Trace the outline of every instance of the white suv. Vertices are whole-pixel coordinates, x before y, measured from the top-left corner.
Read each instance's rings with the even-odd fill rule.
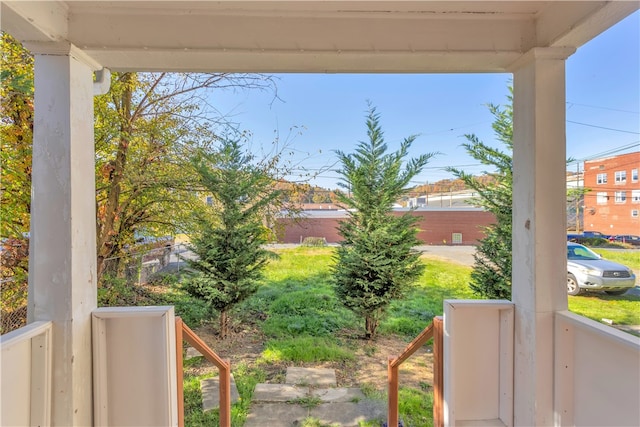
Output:
[[[604,259],[599,255],[582,245],[570,242],[567,242],[567,267],[568,271],[567,284],[567,291],[569,295],[577,295],[586,290],[602,290],[611,295],[622,295],[629,289],[634,287],[636,277],[631,269],[623,265],[610,261]]]

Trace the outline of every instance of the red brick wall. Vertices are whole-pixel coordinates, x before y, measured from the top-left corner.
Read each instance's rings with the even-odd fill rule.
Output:
[[[452,233],[462,233],[462,245],[473,245],[484,236],[483,228],[496,221],[492,213],[481,211],[437,210],[439,211],[414,211],[413,214],[421,218],[418,224],[419,232],[417,237],[425,244],[451,244],[452,238]],[[324,218],[312,217],[298,220],[280,219],[280,243],[299,243],[306,237],[324,237],[328,243],[335,243],[341,240],[337,228],[340,218]]]
[[[588,231],[599,231],[605,234],[640,234],[640,215],[632,217],[632,211],[640,211],[640,201],[634,201],[632,195],[633,190],[640,190],[640,182],[632,180],[632,169],[640,170],[640,151],[591,161],[585,161],[584,168],[584,187],[591,190],[585,194],[584,229]],[[626,182],[615,182],[615,175],[616,171],[626,171]],[[625,191],[626,198],[625,202],[616,202],[615,193]],[[607,174],[607,183],[597,183],[598,174]],[[606,203],[602,199],[598,201],[598,193],[606,194]]]

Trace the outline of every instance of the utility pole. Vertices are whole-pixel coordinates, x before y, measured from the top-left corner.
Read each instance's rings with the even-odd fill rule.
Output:
[[[575,203],[576,219],[575,217],[576,227],[576,234],[580,234],[580,203],[582,192],[580,188],[579,167],[579,162],[576,162],[576,190],[577,188]]]
[[[429,184],[427,179],[425,186],[425,196],[426,194],[425,200],[425,204],[427,208],[429,204]]]

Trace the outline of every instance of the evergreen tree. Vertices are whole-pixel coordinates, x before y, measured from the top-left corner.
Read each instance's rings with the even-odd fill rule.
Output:
[[[197,273],[185,283],[185,288],[190,294],[207,302],[213,315],[219,312],[221,338],[226,338],[228,331],[228,311],[235,305],[256,292],[266,263],[274,255],[261,246],[268,241],[269,233],[262,221],[265,209],[277,199],[280,193],[267,170],[253,164],[253,156],[243,153],[239,140],[224,140],[218,153],[210,154],[203,153],[193,161],[203,188],[214,200],[206,215],[200,214],[196,219],[199,231],[191,239],[191,248],[198,258],[187,262]]]
[[[342,179],[339,185],[350,192],[350,196],[341,192],[337,195],[340,203],[350,209],[348,218],[339,224],[339,232],[343,239],[336,253],[336,262],[333,272],[337,295],[346,307],[365,318],[366,337],[370,339],[374,337],[381,318],[391,301],[402,297],[405,292],[422,273],[424,266],[419,258],[420,254],[412,248],[418,244],[416,224],[417,219],[409,213],[397,216],[392,213],[393,204],[404,195],[411,179],[418,174],[434,154],[425,154],[403,163],[416,136],[410,136],[403,141],[398,151],[388,154],[375,108],[370,107],[366,122],[369,141],[359,143],[354,154],[346,154],[341,151],[336,152],[341,164],[340,172]]]
[[[465,135],[468,141],[463,145],[470,156],[484,164],[495,167],[495,171],[485,173],[493,178],[492,180],[480,179],[457,168],[447,168],[456,176],[464,181],[466,185],[478,193],[477,203],[496,216],[496,222],[485,229],[486,236],[481,239],[474,255],[475,262],[470,285],[473,291],[486,299],[511,299],[512,268],[512,192],[513,172],[512,157],[513,145],[512,141],[513,125],[512,95],[509,95],[509,104],[503,107],[490,104],[489,109],[494,118],[493,127],[496,137],[506,148],[506,152],[484,144],[474,135]]]

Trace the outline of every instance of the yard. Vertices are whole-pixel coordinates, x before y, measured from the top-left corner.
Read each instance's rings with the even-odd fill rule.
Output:
[[[343,307],[334,295],[330,281],[333,248],[299,247],[275,251],[281,256],[269,265],[264,282],[258,292],[232,311],[231,337],[222,342],[216,337],[217,321],[203,321],[204,307],[183,294],[177,286],[165,286],[175,279],[166,278],[165,283],[150,288],[155,291],[162,291],[161,303],[174,304],[179,315],[222,357],[231,360],[233,373],[242,399],[232,408],[232,424],[240,427],[246,418],[255,384],[259,382],[282,383],[287,365],[326,367],[336,369],[338,386],[358,386],[369,396],[386,399],[387,358],[397,356],[413,337],[428,325],[433,317],[442,314],[444,298],[468,299],[475,298],[467,286],[472,268],[425,255],[426,270],[415,287],[406,298],[391,305],[387,317],[381,324],[378,338],[371,342],[364,339],[364,323]],[[432,356],[428,344],[402,366],[400,381],[400,416],[407,425],[431,425]],[[599,321],[603,318],[611,319],[616,324],[640,324],[640,297],[632,295],[615,297],[595,293],[587,296],[569,297],[569,304],[572,311]],[[199,379],[216,375],[214,368],[199,357],[185,362],[185,416],[187,426],[214,425],[217,416],[216,412],[202,413]],[[619,260],[620,254],[605,252],[607,258],[625,263],[635,269],[640,268],[640,260],[633,258]]]

